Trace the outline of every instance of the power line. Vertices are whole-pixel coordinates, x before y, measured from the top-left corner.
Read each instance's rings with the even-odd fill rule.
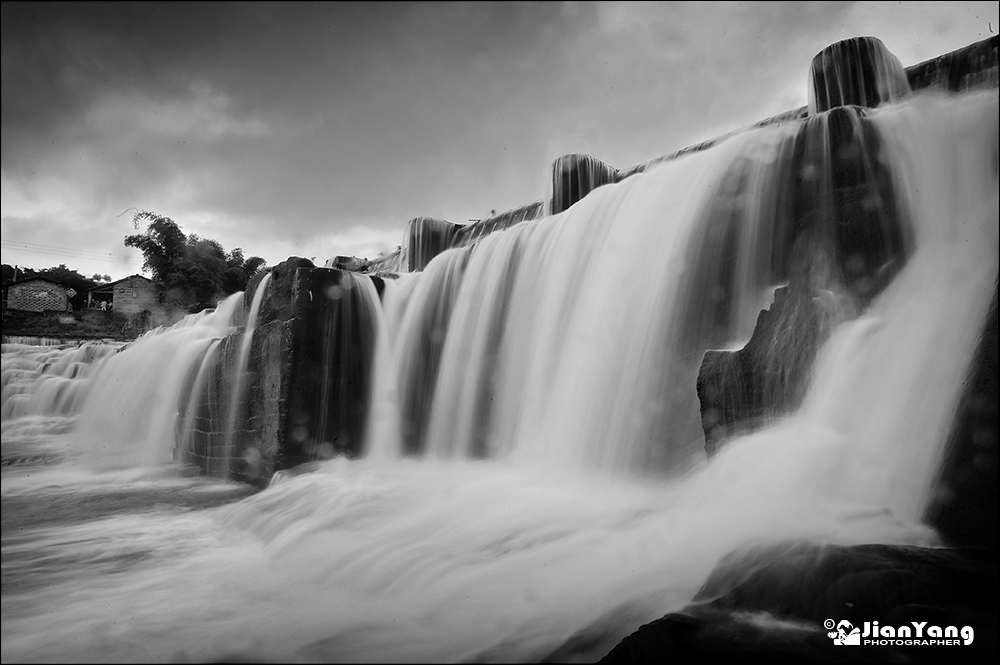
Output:
[[[12,241],[4,238],[0,243],[11,248],[49,250],[73,253],[77,253],[81,255],[90,255],[96,257],[112,257],[115,255],[110,252],[103,252],[58,246],[27,241]]]
[[[131,256],[117,256],[109,252],[105,253],[35,243],[10,241],[0,239],[0,247],[13,250],[29,252],[53,256],[74,258],[120,264],[124,262],[133,264],[137,263],[137,257]]]

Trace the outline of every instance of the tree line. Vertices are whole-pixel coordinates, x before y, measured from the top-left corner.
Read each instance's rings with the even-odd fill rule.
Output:
[[[245,289],[249,279],[267,266],[265,260],[257,256],[245,257],[241,248],[236,248],[228,252],[215,240],[200,237],[195,234],[185,234],[176,222],[169,218],[150,211],[141,211],[133,215],[133,226],[137,231],[145,224],[145,231],[124,237],[124,245],[140,249],[144,257],[143,269],[149,272],[153,281],[159,285],[165,305],[182,307],[192,312],[214,306],[219,299]]]
[[[144,255],[143,268],[160,288],[162,305],[168,309],[182,309],[192,313],[215,305],[220,299],[245,289],[250,278],[267,267],[264,259],[257,256],[245,257],[241,247],[227,252],[218,241],[183,232],[178,224],[168,217],[149,211],[141,211],[133,215],[133,227],[140,232],[125,236],[124,245],[139,249]],[[12,281],[35,277],[44,277],[72,288],[77,292],[70,300],[75,310],[86,306],[88,291],[101,284],[113,282],[109,275],[95,274],[88,278],[63,264],[42,270],[4,264],[2,268],[2,281],[5,286]]]

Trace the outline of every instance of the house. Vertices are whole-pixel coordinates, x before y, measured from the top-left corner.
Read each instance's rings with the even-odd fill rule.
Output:
[[[34,312],[45,312],[49,311],[66,312],[69,305],[69,297],[65,286],[45,277],[36,276],[12,282],[7,287],[7,309]]]
[[[106,302],[110,304],[113,311],[125,314],[138,314],[145,311],[150,312],[159,306],[159,289],[153,281],[141,275],[136,274],[111,283],[101,285],[90,289],[88,301],[92,307],[94,302]]]

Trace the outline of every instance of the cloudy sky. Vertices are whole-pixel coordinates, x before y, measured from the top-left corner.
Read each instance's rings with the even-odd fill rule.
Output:
[[[373,257],[400,244],[406,220],[423,214],[461,223],[543,198],[550,161],[566,153],[587,152],[621,169],[805,104],[808,66],[814,54],[839,39],[864,35],[878,36],[906,67],[989,37],[998,30],[998,2],[973,2],[413,3],[271,3],[2,4],[2,262],[43,269],[63,263],[85,274],[107,273],[116,279],[141,271],[142,255],[122,243],[136,210],[151,210],[175,219],[184,230],[276,263],[294,254],[321,262],[337,254]]]

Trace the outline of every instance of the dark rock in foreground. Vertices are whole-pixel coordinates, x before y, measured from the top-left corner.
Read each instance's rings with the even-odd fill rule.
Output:
[[[732,662],[751,660],[777,662],[995,662],[997,651],[997,571],[994,557],[986,550],[945,550],[887,545],[839,546],[795,542],[738,552],[724,558],[688,607],[644,626],[617,645],[601,662],[675,661]],[[913,626],[911,622],[926,622],[926,627],[970,627],[974,631],[971,643],[949,646],[896,645],[843,646],[835,644],[823,622],[829,620],[837,624],[845,620],[859,628],[876,622],[883,627]]]
[[[702,421],[708,455],[712,456],[718,447],[733,437],[754,432],[767,426],[772,420],[797,408],[804,398],[812,365],[819,348],[839,321],[833,308],[824,307],[822,299],[815,297],[810,289],[786,288],[777,289],[772,307],[761,312],[753,335],[744,348],[737,351],[706,351],[698,377],[697,390],[701,405]]]
[[[937,482],[935,494],[925,517],[950,545],[966,547],[985,547],[997,552],[998,530],[998,346],[998,293],[996,288],[991,307],[965,383],[965,388],[958,406],[951,438]]]

